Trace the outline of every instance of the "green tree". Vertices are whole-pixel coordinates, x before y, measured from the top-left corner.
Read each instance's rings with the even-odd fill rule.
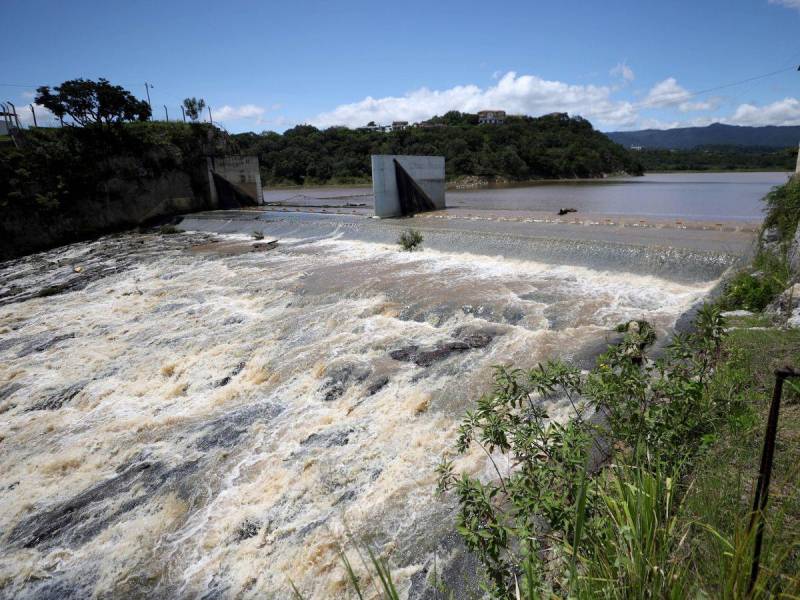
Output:
[[[82,79],[68,80],[51,90],[49,86],[38,87],[35,103],[45,107],[61,120],[68,116],[75,124],[83,127],[92,126],[109,126],[126,121],[147,121],[151,115],[150,106],[145,102],[137,99],[131,93],[120,86],[112,85],[107,79],[101,78],[97,81]]]
[[[183,100],[183,107],[186,115],[194,122],[198,121],[203,110],[206,106],[204,99],[192,97]]]

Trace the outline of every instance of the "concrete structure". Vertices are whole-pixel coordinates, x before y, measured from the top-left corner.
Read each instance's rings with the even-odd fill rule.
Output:
[[[406,129],[409,125],[409,121],[393,121],[392,126],[391,126],[393,131],[397,131]]]
[[[800,177],[800,147],[799,145],[798,151],[798,155],[795,174],[798,177]]]
[[[399,217],[410,212],[403,209],[407,204],[401,196],[401,189],[405,186],[403,181],[398,182],[398,172],[402,178],[404,172],[413,182],[413,186],[429,200],[432,206],[420,210],[441,209],[445,208],[445,160],[443,156],[372,155],[371,159],[375,212],[377,217]]]
[[[505,123],[506,112],[501,110],[486,110],[478,112],[478,118],[479,124],[495,124],[499,125]]]
[[[217,188],[215,192],[219,193],[220,184],[226,182],[233,188],[232,192],[240,194],[250,199],[256,204],[263,204],[263,198],[258,159],[256,156],[245,156],[230,155],[221,157],[213,157],[209,159],[209,168],[213,178],[218,181],[217,186],[212,186],[212,190]],[[219,177],[225,182],[219,182]]]

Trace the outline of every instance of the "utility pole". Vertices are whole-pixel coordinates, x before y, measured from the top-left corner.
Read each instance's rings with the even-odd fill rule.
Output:
[[[212,116],[211,109],[210,105],[207,106],[208,110],[210,123],[213,125],[213,120]]]
[[[36,115],[35,111],[34,106],[33,104],[30,104],[30,109],[32,114],[34,127],[38,127]]]
[[[163,105],[165,112],[165,117],[167,122],[169,122],[168,111],[168,110],[166,105]]]
[[[151,112],[151,116],[152,114],[152,106],[149,91],[149,89],[155,87],[153,86],[147,82],[144,83],[145,87],[148,105],[149,105]]]
[[[186,118],[185,111],[183,105],[181,105],[180,108],[181,108],[183,121],[184,123],[186,122]]]

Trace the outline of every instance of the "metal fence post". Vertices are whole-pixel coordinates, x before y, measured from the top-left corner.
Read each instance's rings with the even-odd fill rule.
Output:
[[[800,373],[789,366],[774,370],[775,384],[769,412],[758,477],[748,532],[752,533],[753,527],[757,526],[755,539],[748,595],[753,591],[759,574],[761,550],[763,542],[764,514],[766,509],[773,462],[783,384],[786,379],[800,377]]]

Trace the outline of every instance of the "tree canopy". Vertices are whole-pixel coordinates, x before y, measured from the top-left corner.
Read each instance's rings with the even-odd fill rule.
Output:
[[[205,100],[201,98],[199,99],[192,97],[183,100],[183,107],[186,115],[194,122],[198,121],[202,112],[206,105]]]
[[[151,110],[147,102],[139,100],[123,87],[114,85],[104,78],[94,81],[81,78],[67,81],[51,90],[49,86],[38,87],[35,102],[51,111],[55,116],[62,120],[66,117],[70,118],[75,124],[85,127],[94,125],[107,126],[125,121],[147,121],[151,115]]]
[[[321,130],[309,125],[300,125],[281,134],[273,132],[239,134],[234,137],[243,152],[258,155],[262,166],[262,179],[266,184],[284,183],[303,184],[365,182],[371,177],[370,154],[404,154],[443,155],[446,159],[446,174],[449,179],[465,176],[513,180],[599,177],[614,173],[642,174],[642,168],[635,156],[594,129],[587,120],[558,113],[540,117],[510,116],[503,125],[478,125],[477,115],[452,111],[418,126],[390,132],[336,127]]]

